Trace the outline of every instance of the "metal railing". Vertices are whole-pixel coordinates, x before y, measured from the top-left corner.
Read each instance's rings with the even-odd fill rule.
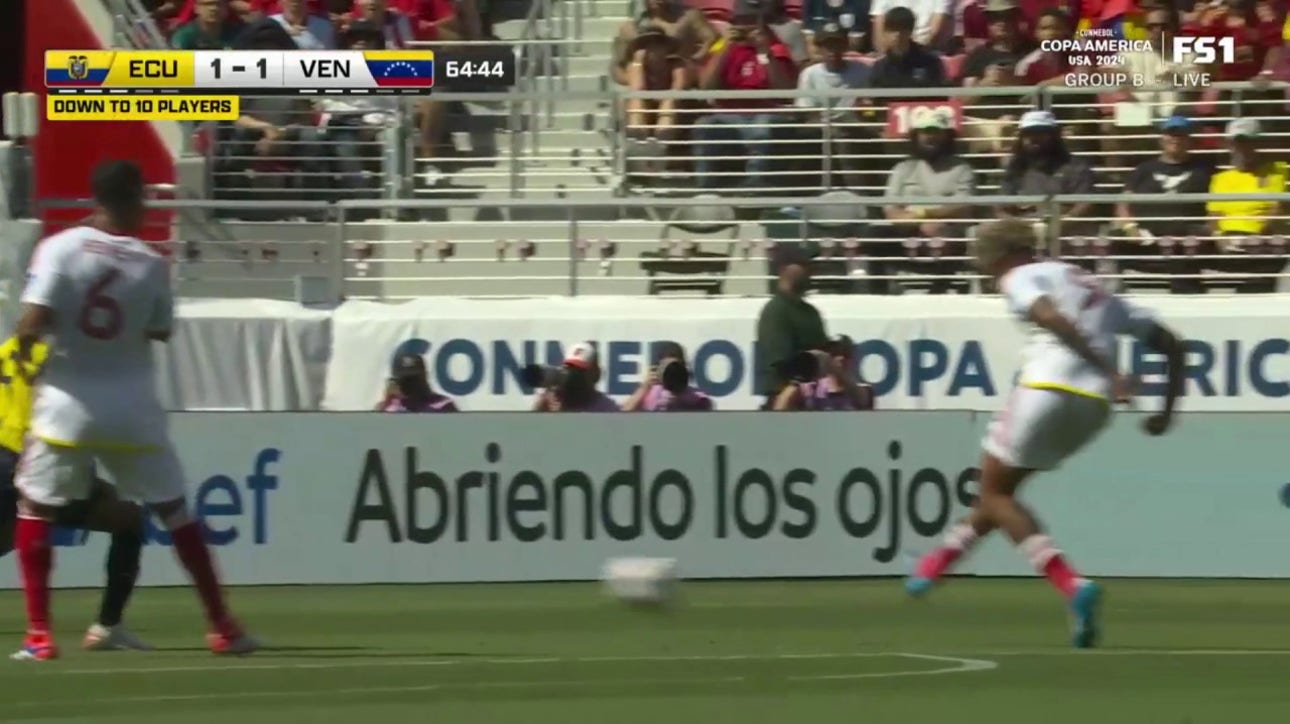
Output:
[[[1252,281],[1284,279],[1290,223],[1290,194],[1090,195],[1052,196],[905,197],[886,200],[844,195],[778,199],[756,198],[628,199],[560,205],[548,201],[469,202],[473,211],[504,221],[449,221],[409,226],[357,222],[388,208],[446,211],[461,201],[347,200],[336,203],[240,201],[241,205],[319,220],[314,223],[282,222],[255,225],[257,236],[233,235],[229,226],[209,221],[220,202],[160,199],[154,206],[176,213],[172,246],[181,293],[192,296],[292,297],[304,277],[328,290],[323,296],[333,300],[360,298],[390,300],[423,296],[518,297],[544,295],[691,293],[727,296],[764,295],[773,274],[773,263],[785,249],[810,257],[822,291],[837,293],[886,293],[979,290],[980,275],[970,267],[967,244],[976,226],[1004,209],[1025,209],[1036,224],[1037,250],[1047,256],[1074,261],[1118,284],[1169,286],[1188,280],[1222,291]],[[1237,236],[1216,233],[1209,222],[1225,218],[1202,210],[1192,219],[1194,232],[1170,237],[1131,235],[1110,213],[1071,222],[1061,214],[1070,204],[1124,202],[1139,210],[1158,204],[1203,206],[1213,200],[1268,203],[1263,231]],[[944,219],[939,233],[883,220],[880,206],[943,207],[967,207]]]
[[[505,108],[507,139],[497,139],[492,153],[471,160],[489,169],[473,177],[500,179],[497,185],[520,198],[539,177],[566,172],[567,166],[538,167],[543,160],[576,159],[586,148],[544,148],[539,131],[559,100],[594,99],[607,108],[605,128],[617,127],[607,144],[619,174],[596,187],[605,192],[631,193],[640,188],[662,195],[690,193],[703,186],[722,187],[721,180],[747,178],[747,162],[758,153],[772,158],[769,165],[758,172],[761,188],[772,193],[808,194],[837,189],[881,194],[887,171],[907,155],[907,140],[889,133],[889,115],[903,109],[952,105],[963,130],[959,154],[978,171],[978,191],[997,192],[1015,131],[1015,118],[1034,106],[1052,108],[1059,114],[1072,153],[1089,161],[1098,173],[1098,191],[1119,191],[1124,176],[1141,161],[1158,154],[1156,121],[1165,113],[1164,107],[1147,105],[1148,119],[1116,119],[1114,103],[1094,103],[1089,90],[1056,87],[801,91],[564,91],[556,86],[558,73],[538,74],[553,43],[537,42],[538,62],[525,65],[520,86],[513,92],[435,94],[432,102],[467,102]],[[1202,147],[1222,134],[1222,124],[1236,116],[1263,119],[1266,151],[1290,157],[1290,115],[1286,111],[1285,84],[1222,83],[1197,97],[1180,100],[1177,110],[1195,117],[1199,125],[1194,137],[1203,143],[1196,153],[1213,155],[1221,163],[1222,149]],[[778,100],[786,105],[764,110],[773,115],[773,132],[753,149],[739,133],[751,126],[747,123],[728,124],[719,130],[728,135],[696,141],[696,123],[678,122],[675,135],[641,134],[621,114],[630,102],[656,103],[662,100],[680,101],[678,119],[711,116],[715,111],[703,103]],[[403,180],[389,182],[399,196],[416,196],[420,187],[412,171],[422,161],[410,140],[416,133],[417,101],[404,101],[395,112],[390,146],[381,150],[389,170],[402,169]],[[975,116],[973,110],[985,107],[1010,111],[1011,123]],[[858,102],[866,104],[860,111],[837,114],[839,103],[848,109]],[[599,133],[586,133],[586,144],[607,143]],[[708,161],[707,177],[696,176],[696,161]],[[540,20],[535,13],[528,22],[536,28]]]

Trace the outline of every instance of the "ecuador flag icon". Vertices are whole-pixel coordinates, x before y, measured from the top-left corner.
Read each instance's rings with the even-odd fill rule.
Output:
[[[434,81],[434,53],[430,51],[363,51],[363,57],[377,88],[432,88]]]
[[[51,88],[62,87],[101,87],[108,77],[114,53],[113,51],[45,51],[45,76],[46,86]]]

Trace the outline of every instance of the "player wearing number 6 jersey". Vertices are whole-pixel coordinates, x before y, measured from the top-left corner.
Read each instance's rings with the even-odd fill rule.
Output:
[[[1073,619],[1073,644],[1083,649],[1097,643],[1097,617],[1101,594],[1098,584],[1079,576],[1050,537],[1044,535],[1034,516],[1014,498],[1021,485],[1035,471],[1053,469],[1096,437],[1109,421],[1112,404],[1132,401],[1134,381],[1117,371],[1116,354],[1119,335],[1131,335],[1166,357],[1168,368],[1167,392],[1162,412],[1145,419],[1146,433],[1159,436],[1169,429],[1181,388],[1183,355],[1180,340],[1145,311],[1108,292],[1097,279],[1075,266],[1055,261],[1036,261],[1034,228],[1028,223],[1010,219],[985,226],[975,241],[974,253],[981,269],[995,280],[1011,311],[1033,327],[1024,351],[1020,377],[1006,405],[991,424],[985,440],[978,499],[966,519],[950,527],[942,544],[921,559],[905,587],[913,595],[923,595],[986,534],[1000,528],[1067,599]]]
[[[146,504],[171,533],[175,553],[192,578],[210,622],[209,644],[215,653],[248,653],[259,647],[229,615],[200,524],[190,517],[185,496],[183,471],[169,440],[165,412],[155,392],[151,341],[168,341],[173,321],[173,300],[166,261],[133,235],[144,221],[144,186],[140,169],[130,162],[108,162],[96,167],[91,181],[97,205],[93,222],[49,237],[38,247],[22,297],[23,309],[16,332],[18,364],[24,365],[37,341],[50,337],[50,347],[33,403],[31,430],[15,480],[21,497],[15,538],[30,622],[26,642],[14,658],[39,660],[57,657],[49,626],[50,526],[62,508],[90,497],[95,463],[110,475],[123,496]]]

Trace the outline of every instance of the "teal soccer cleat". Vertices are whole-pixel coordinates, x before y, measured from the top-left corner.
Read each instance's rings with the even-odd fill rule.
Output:
[[[1099,633],[1098,624],[1102,594],[1101,588],[1096,582],[1086,580],[1080,584],[1070,601],[1070,606],[1073,622],[1072,643],[1074,647],[1082,649],[1091,648],[1096,645]]]

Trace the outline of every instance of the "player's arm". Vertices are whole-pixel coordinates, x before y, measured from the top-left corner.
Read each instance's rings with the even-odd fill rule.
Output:
[[[169,270],[165,262],[159,260],[154,267],[154,278],[159,292],[154,301],[146,331],[146,338],[151,341],[168,342],[172,334],[174,315],[174,298],[170,283]]]
[[[68,293],[67,277],[63,271],[62,259],[65,245],[60,238],[48,239],[37,249],[29,268],[27,282],[21,298],[22,310],[15,330],[16,348],[13,360],[17,371],[23,375],[32,367],[33,347],[47,335],[54,322],[54,310]]]
[[[1185,351],[1181,340],[1172,330],[1157,322],[1148,322],[1148,327],[1140,337],[1141,341],[1151,350],[1164,356],[1166,360],[1166,394],[1161,412],[1149,418],[1144,425],[1149,434],[1158,435],[1168,430],[1176,408],[1176,402],[1183,392],[1185,359]]]

